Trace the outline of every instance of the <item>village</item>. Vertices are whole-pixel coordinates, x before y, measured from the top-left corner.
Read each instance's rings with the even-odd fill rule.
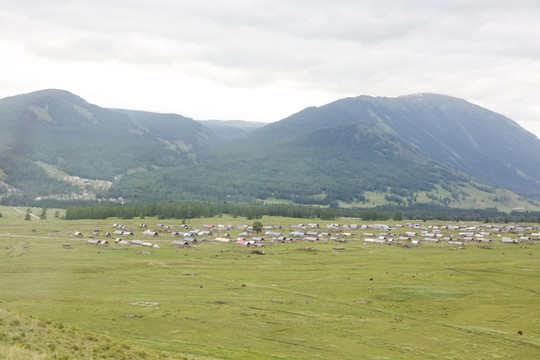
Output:
[[[24,220],[21,213],[5,208],[6,229],[0,233],[5,308],[30,314],[35,318],[75,319],[77,327],[96,329],[95,339],[108,330],[119,340],[130,339],[132,345],[144,343],[151,333],[161,342],[175,343],[183,334],[191,334],[174,351],[196,352],[189,345],[194,338],[217,342],[222,346],[243,346],[220,341],[222,327],[229,334],[259,334],[252,340],[266,346],[265,354],[274,352],[276,339],[280,342],[307,334],[310,342],[329,337],[324,355],[336,352],[333,341],[384,340],[377,347],[396,340],[408,346],[418,337],[408,335],[413,326],[421,336],[435,334],[442,337],[430,352],[435,359],[439,347],[449,342],[453,345],[458,342],[468,349],[479,343],[486,344],[482,351],[486,352],[496,343],[495,355],[500,353],[500,344],[509,344],[505,354],[511,354],[518,345],[527,358],[537,350],[538,289],[540,224],[534,223],[427,220],[370,220],[348,217],[330,219],[265,216],[257,218],[226,216],[179,218],[146,217],[67,220],[57,218]],[[356,358],[356,349],[352,349],[339,358]],[[296,343],[283,351],[283,358],[298,348]],[[237,358],[253,358],[241,351]],[[463,358],[459,349],[452,358]],[[423,338],[415,346],[424,346]]]
[[[121,224],[113,224],[110,231],[93,230],[88,236],[87,244],[95,246],[142,247],[157,249],[166,245],[178,248],[187,248],[205,243],[235,244],[241,247],[266,247],[284,243],[311,242],[334,242],[338,243],[359,242],[366,244],[391,245],[409,248],[427,243],[436,243],[447,244],[458,248],[473,244],[486,245],[500,243],[520,245],[531,245],[540,240],[540,227],[529,225],[463,224],[437,225],[423,225],[416,223],[396,224],[392,226],[388,224],[371,224],[367,225],[351,224],[328,224],[321,227],[318,223],[296,224],[284,229],[281,225],[265,225],[257,222],[252,225],[204,225],[199,228],[191,228],[185,224],[179,225],[155,224],[155,230],[149,229],[147,224],[140,224],[135,230]],[[83,232],[74,232],[73,237],[84,237]],[[134,239],[139,236],[146,240]]]

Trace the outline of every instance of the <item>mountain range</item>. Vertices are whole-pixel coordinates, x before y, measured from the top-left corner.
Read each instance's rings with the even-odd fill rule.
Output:
[[[342,206],[349,204],[377,205],[392,204],[405,206],[424,203],[458,207],[538,207],[540,196],[540,140],[508,118],[460,99],[438,94],[417,94],[394,98],[362,96],[338,100],[320,107],[311,107],[271,124],[236,121],[198,121],[176,114],[161,114],[131,110],[102,108],[64,90],[42,90],[0,99],[0,195],[4,197],[40,198],[47,197],[66,198],[72,194],[95,193],[97,198],[122,198],[129,201],[254,201]]]

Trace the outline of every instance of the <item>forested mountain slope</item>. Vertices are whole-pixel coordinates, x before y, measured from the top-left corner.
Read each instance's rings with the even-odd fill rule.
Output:
[[[362,96],[344,99],[316,108],[308,108],[283,120],[256,131],[248,142],[252,147],[273,146],[287,142],[297,142],[298,137],[308,138],[312,134],[328,132],[351,125],[379,131],[412,151],[417,151],[427,158],[445,167],[462,172],[492,186],[509,189],[525,196],[540,198],[540,142],[537,137],[525,130],[508,118],[454,97],[432,94],[418,94],[394,98]],[[315,146],[321,142],[320,135],[313,135],[319,138],[309,142]]]
[[[111,181],[112,187],[99,191],[97,197],[147,201],[290,201],[302,204],[336,205],[340,203],[374,204],[368,197],[378,196],[378,203],[385,202],[404,206],[426,202],[452,206],[472,206],[466,200],[480,195],[488,206],[509,196],[498,194],[495,187],[509,189],[523,196],[540,199],[540,141],[510,119],[459,99],[443,95],[421,94],[392,98],[362,96],[344,99],[319,107],[308,108],[272,124],[231,123],[224,127],[215,122],[198,122],[180,115],[102,108],[64,90],[44,90],[0,100],[0,185],[7,184],[12,192],[33,196],[68,194],[76,189],[53,173]]]
[[[37,163],[42,162],[50,165],[67,174],[92,179],[114,180],[120,175],[135,171],[182,164],[192,162],[190,155],[192,150],[202,146],[213,140],[213,133],[195,121],[176,115],[149,114],[140,112],[105,109],[88,103],[81,98],[64,90],[41,90],[33,93],[11,97],[0,100],[0,124],[2,128],[2,136],[0,140],[0,166],[4,173],[6,183],[24,192],[39,195],[70,191],[69,187],[64,183],[51,178]],[[47,188],[43,187],[46,182],[52,184]]]

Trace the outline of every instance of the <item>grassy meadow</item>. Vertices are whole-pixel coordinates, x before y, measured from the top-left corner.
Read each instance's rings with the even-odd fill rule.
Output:
[[[486,246],[471,244],[460,249],[446,244],[424,244],[411,248],[366,244],[360,241],[280,244],[263,248],[265,255],[259,255],[234,244],[203,243],[191,248],[177,249],[170,246],[172,238],[164,234],[152,241],[160,245],[159,249],[104,247],[90,246],[86,243],[91,230],[113,231],[111,224],[120,222],[132,228],[137,239],[143,239],[137,225],[143,221],[152,229],[158,223],[180,225],[180,221],[151,219],[66,221],[54,218],[52,209],[48,211],[48,220],[24,220],[26,209],[2,207],[0,222],[0,358],[13,359],[99,358],[154,359],[445,359],[532,359],[540,357],[540,249],[534,244],[527,246],[496,243]],[[205,224],[252,224],[246,218],[192,219],[188,225],[195,227]],[[323,221],[277,218],[262,218],[264,225],[281,225],[285,233],[291,224]],[[78,238],[69,235],[80,230],[86,237]],[[362,223],[358,220],[340,220],[332,222]]]

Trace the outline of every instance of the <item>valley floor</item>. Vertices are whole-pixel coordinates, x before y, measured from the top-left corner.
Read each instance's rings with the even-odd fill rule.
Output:
[[[257,249],[241,247],[233,243],[204,243],[188,248],[176,248],[163,235],[153,240],[161,246],[157,249],[88,246],[87,239],[70,236],[77,229],[87,234],[94,229],[103,231],[119,220],[73,222],[58,220],[44,221],[19,221],[15,214],[7,214],[0,222],[0,357],[17,359],[66,358],[96,358],[303,359],[443,359],[536,358],[540,352],[540,281],[540,251],[537,244],[471,243],[460,247],[445,243],[422,243],[414,247],[378,245],[351,240],[345,243],[327,241],[284,243]],[[192,227],[212,222],[243,223],[246,219],[192,219]],[[299,220],[287,219],[282,224],[284,229]],[[133,220],[126,225],[136,229],[139,221]],[[279,220],[262,218],[262,223]],[[144,219],[154,225],[158,219]]]

